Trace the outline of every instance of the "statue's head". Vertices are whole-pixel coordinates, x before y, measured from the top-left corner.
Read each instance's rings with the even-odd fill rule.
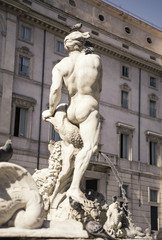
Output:
[[[89,32],[83,32],[83,33],[79,31],[74,31],[72,32],[68,35],[65,37],[64,42],[64,46],[67,51],[81,50],[85,42],[90,36]]]

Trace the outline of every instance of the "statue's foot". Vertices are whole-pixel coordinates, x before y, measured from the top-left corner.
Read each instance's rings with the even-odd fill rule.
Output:
[[[88,202],[88,200],[80,189],[76,189],[71,188],[66,192],[66,196],[68,197],[71,197],[73,199],[77,202],[78,202],[84,205]]]

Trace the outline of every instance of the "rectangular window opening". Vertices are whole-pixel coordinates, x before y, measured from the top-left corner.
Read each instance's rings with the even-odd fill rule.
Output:
[[[158,192],[159,191],[155,190],[150,189],[150,201],[152,202],[156,202],[157,204],[158,200]]]
[[[22,56],[19,56],[19,74],[26,76],[29,76],[29,69],[30,59]]]
[[[154,77],[150,77],[150,86],[156,88],[156,78]]]
[[[128,92],[124,91],[122,91],[121,94],[121,104],[122,108],[124,108],[128,109]]]
[[[156,117],[156,102],[151,100],[150,101],[150,116],[152,117]]]
[[[98,181],[97,179],[89,179],[91,180],[86,180],[86,190],[92,190],[97,191],[98,187],[97,189]]]
[[[158,207],[154,206],[151,206],[151,210],[150,208],[151,214],[151,230],[153,230],[157,231],[158,229]]]
[[[15,116],[15,121],[14,132],[14,136],[21,137],[25,137],[26,135],[26,123],[27,109],[23,109],[23,108],[16,107]]]
[[[56,46],[56,51],[62,54],[65,54],[64,43],[63,41],[59,41],[58,39]]]
[[[127,78],[129,77],[129,68],[125,66],[122,66],[122,76],[123,76]]]
[[[21,38],[27,41],[31,41],[31,28],[27,27],[23,25],[21,27]]]
[[[157,165],[157,143],[155,142],[151,142],[148,144],[150,144],[149,148],[150,160],[150,165],[158,166]]]
[[[120,157],[123,158],[128,159],[128,135],[122,134],[121,133],[120,140]]]

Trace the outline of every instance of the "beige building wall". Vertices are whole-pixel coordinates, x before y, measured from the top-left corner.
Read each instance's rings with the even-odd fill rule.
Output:
[[[38,168],[45,168],[48,164],[48,143],[51,138],[51,126],[40,119],[41,111],[48,107],[48,100],[51,81],[51,72],[54,65],[66,55],[57,51],[57,42],[62,41],[72,25],[82,21],[84,31],[89,31],[91,35],[91,41],[94,45],[95,51],[101,56],[103,68],[103,88],[100,101],[100,111],[102,123],[100,142],[102,146],[101,151],[107,154],[115,165],[122,180],[128,191],[128,207],[132,214],[132,218],[136,225],[144,228],[150,227],[151,221],[150,206],[158,207],[158,228],[162,227],[162,198],[161,187],[162,181],[161,177],[162,161],[162,86],[162,35],[161,31],[99,0],[73,0],[69,1],[25,0],[14,1],[0,0],[0,120],[0,144],[3,145],[6,139],[11,138],[13,143],[14,153],[11,161],[24,167],[32,173]],[[121,203],[119,185],[108,163],[102,158],[93,157],[82,183],[84,189],[88,180],[97,180],[97,188],[105,197],[109,205],[112,201],[112,196],[116,195]],[[27,109],[26,122],[26,136],[14,136],[16,107]],[[25,76],[19,73],[19,60],[21,56],[30,59],[29,76]],[[128,142],[129,153],[127,159],[120,156],[122,134],[129,135]],[[151,165],[149,152],[150,142],[157,142],[157,166]],[[31,30],[31,41],[22,40],[21,31],[22,25]],[[121,103],[121,92],[125,90],[128,94],[128,108],[122,108]],[[156,105],[156,117],[150,117],[150,101],[154,101]],[[158,192],[157,201],[150,201],[150,190]],[[129,68],[129,77],[123,77],[122,71],[123,66]],[[150,87],[150,77],[154,77],[156,81],[156,87]],[[62,102],[68,101],[68,97],[64,89],[62,95]]]

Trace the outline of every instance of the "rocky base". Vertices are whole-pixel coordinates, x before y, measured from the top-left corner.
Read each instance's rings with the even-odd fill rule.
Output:
[[[88,238],[88,234],[87,231],[83,230],[83,228],[81,223],[74,220],[68,220],[63,222],[59,221],[45,221],[44,226],[43,228],[39,229],[23,229],[11,227],[12,228],[0,228],[0,237],[1,239],[10,238],[27,239],[29,238],[33,240],[34,239],[55,239],[60,238],[65,239],[75,239],[77,238],[84,239]]]

